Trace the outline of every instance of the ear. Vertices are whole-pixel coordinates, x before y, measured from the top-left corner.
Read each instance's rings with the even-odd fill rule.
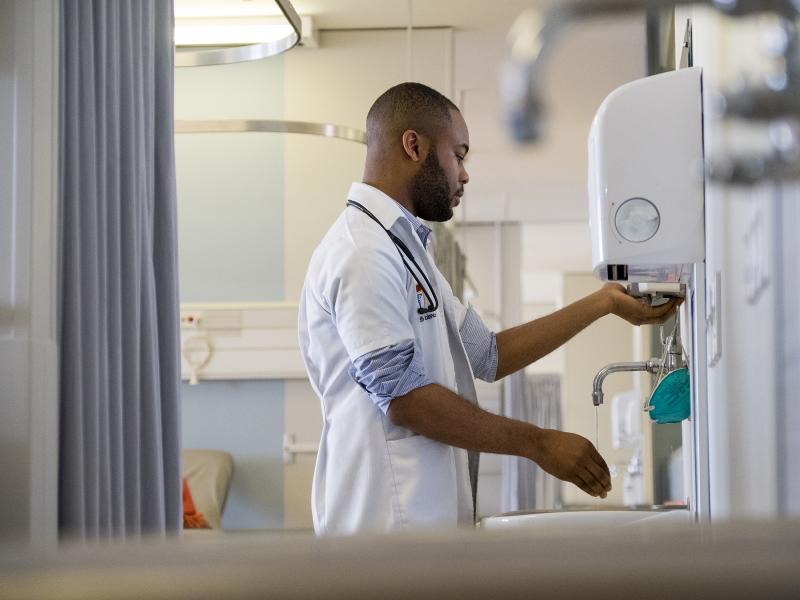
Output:
[[[428,139],[413,130],[407,130],[403,133],[402,140],[403,150],[410,159],[414,162],[418,162],[423,159],[427,153],[428,147]]]

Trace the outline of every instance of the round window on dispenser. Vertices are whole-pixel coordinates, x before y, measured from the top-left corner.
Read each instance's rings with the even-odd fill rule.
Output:
[[[616,211],[614,221],[615,227],[620,236],[630,242],[638,243],[647,241],[655,235],[660,225],[660,213],[654,204],[645,198],[635,197],[623,202]]]

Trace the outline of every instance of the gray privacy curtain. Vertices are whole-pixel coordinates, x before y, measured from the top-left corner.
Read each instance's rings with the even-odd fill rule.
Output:
[[[180,478],[179,381],[180,376],[176,204],[173,134],[173,6],[169,0],[62,0],[60,14],[60,210],[60,449],[59,518],[62,535],[93,539],[178,531],[182,522]]]

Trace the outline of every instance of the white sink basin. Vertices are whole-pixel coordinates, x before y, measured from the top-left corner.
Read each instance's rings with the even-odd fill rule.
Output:
[[[683,509],[666,509],[662,508],[636,509],[577,509],[558,511],[533,511],[502,514],[482,519],[481,528],[491,530],[522,529],[534,529],[538,531],[556,531],[574,527],[623,527],[633,525],[662,525],[672,523],[687,523],[691,521],[690,511]]]

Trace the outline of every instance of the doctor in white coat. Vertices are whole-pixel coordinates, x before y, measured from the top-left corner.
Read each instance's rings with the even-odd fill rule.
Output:
[[[312,511],[317,534],[346,534],[475,524],[478,451],[525,456],[556,477],[572,483],[593,496],[605,497],[611,486],[607,465],[591,443],[581,436],[509,419],[483,411],[476,405],[474,376],[491,381],[516,371],[541,358],[602,316],[614,313],[634,324],[663,322],[675,308],[675,300],[656,309],[642,304],[615,283],[547,317],[495,334],[487,329],[473,310],[461,304],[429,255],[429,230],[422,221],[450,220],[469,179],[463,161],[469,149],[468,129],[458,108],[438,92],[422,84],[406,83],[391,88],[376,100],[367,116],[367,156],[363,182],[352,184],[344,209],[311,257],[301,300],[298,326],[301,348],[312,386],[322,401],[323,427],[313,484]]]

